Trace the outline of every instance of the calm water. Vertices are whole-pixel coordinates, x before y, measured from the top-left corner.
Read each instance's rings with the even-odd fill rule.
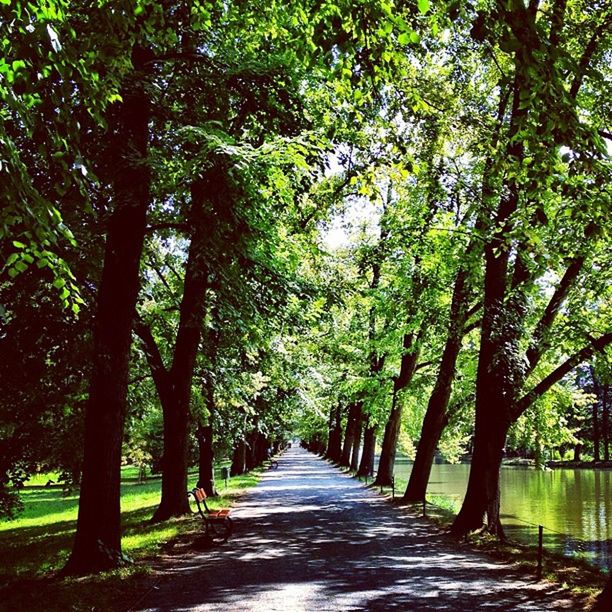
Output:
[[[537,524],[544,525],[544,547],[572,556],[580,556],[604,568],[612,567],[612,470],[556,469],[549,472],[519,467],[503,467],[501,475],[501,498],[502,520],[509,537],[528,543],[537,543]],[[458,509],[466,491],[470,465],[460,464],[456,465],[434,465],[428,488],[428,497],[443,496],[456,500]],[[399,458],[395,468],[395,476],[407,481],[412,465],[405,460]]]

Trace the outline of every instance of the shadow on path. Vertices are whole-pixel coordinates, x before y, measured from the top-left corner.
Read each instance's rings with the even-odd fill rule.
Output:
[[[536,584],[514,572],[510,566],[469,551],[461,551],[457,544],[428,524],[392,506],[361,484],[302,449],[291,448],[280,458],[278,470],[267,472],[261,482],[244,496],[234,511],[235,523],[234,535],[226,545],[212,551],[175,557],[164,563],[165,580],[133,610],[388,610],[576,610],[575,602],[560,589],[546,584]]]

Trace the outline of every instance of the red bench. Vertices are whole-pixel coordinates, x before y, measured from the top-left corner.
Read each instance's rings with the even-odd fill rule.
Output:
[[[196,488],[190,491],[196,503],[198,511],[205,523],[205,533],[212,538],[216,537],[221,538],[222,542],[226,541],[232,533],[233,525],[232,521],[230,517],[231,510],[227,508],[211,511],[208,507],[206,501],[207,496],[204,488]]]

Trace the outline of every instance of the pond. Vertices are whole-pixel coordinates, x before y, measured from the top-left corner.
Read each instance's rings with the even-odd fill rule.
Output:
[[[509,537],[530,544],[537,544],[537,525],[544,525],[544,547],[570,556],[578,556],[604,568],[612,567],[612,470],[572,469],[559,469],[544,471],[521,467],[503,466],[501,473],[501,503],[502,521]],[[466,464],[450,465],[437,463],[433,468],[427,492],[428,498],[435,503],[435,496],[452,498],[459,509],[466,490],[470,466]],[[411,464],[406,458],[397,458],[395,469],[395,476],[407,481],[411,470]]]

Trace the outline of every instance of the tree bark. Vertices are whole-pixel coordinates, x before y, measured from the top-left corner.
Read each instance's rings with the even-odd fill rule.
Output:
[[[402,406],[398,396],[400,391],[410,384],[416,370],[418,357],[420,352],[417,344],[424,330],[420,330],[416,341],[412,333],[404,335],[403,340],[404,353],[402,357],[399,375],[394,380],[392,399],[392,407],[385,428],[381,452],[375,484],[379,486],[391,486],[393,478],[394,465],[401,424]]]
[[[347,423],[345,431],[344,440],[342,448],[342,452],[340,461],[340,465],[346,467],[350,467],[351,453],[354,440],[357,423],[356,421],[357,417],[356,411],[358,405],[354,403],[349,406],[347,418]]]
[[[234,476],[244,474],[246,470],[246,442],[241,438],[235,442],[230,471],[230,476]]]
[[[601,612],[609,611],[612,607],[612,575],[608,581],[603,591],[599,594],[594,610]]]
[[[116,118],[118,162],[113,184],[114,204],[107,231],[104,265],[99,290],[93,341],[93,362],[85,420],[83,473],[76,533],[72,553],[63,571],[67,574],[85,574],[116,567],[124,562],[121,550],[120,491],[121,448],[124,428],[131,334],[139,285],[139,267],[146,227],[146,215],[150,200],[150,170],[147,162],[150,108],[144,82],[145,75],[136,50],[134,54],[135,72],[122,91],[123,102],[119,106]]]
[[[374,472],[375,449],[376,443],[376,436],[377,430],[375,425],[366,425],[364,436],[363,450],[359,467],[357,474],[360,476],[372,476]]]
[[[359,454],[361,443],[361,439],[363,431],[363,416],[361,406],[362,405],[358,403],[356,413],[356,422],[350,464],[351,470],[356,471],[358,470]]]
[[[421,431],[415,459],[411,472],[407,488],[403,497],[406,502],[424,501],[436,449],[443,431],[449,420],[448,405],[456,370],[456,365],[469,313],[468,308],[468,270],[462,267],[458,272],[454,283],[448,334],[435,385],[429,400]],[[473,241],[468,248],[468,256],[476,247]]]
[[[609,410],[608,395],[609,385],[606,383],[602,385],[602,440],[604,455],[604,461],[610,461],[609,442]]]
[[[207,496],[214,496],[217,494],[215,489],[214,468],[213,435],[213,426],[211,420],[207,426],[200,424],[198,428],[197,435],[199,456],[198,463],[198,487],[204,488]]]
[[[432,405],[433,395],[430,400],[421,431],[421,437],[417,446],[417,451],[407,487],[403,499],[408,502],[415,502],[424,500],[437,446],[443,431],[449,420],[449,415],[444,408],[438,404]]]
[[[156,522],[191,513],[187,492],[188,448],[188,435],[190,420],[190,406],[192,379],[201,336],[201,328],[204,315],[206,294],[208,283],[208,271],[204,259],[204,248],[208,237],[204,208],[205,187],[214,188],[214,178],[208,177],[208,181],[198,181],[191,186],[191,208],[189,220],[193,232],[186,265],[183,294],[180,307],[180,315],[171,370],[164,370],[154,377],[162,406],[164,425],[164,452],[162,466],[162,492],[160,504],[151,520]],[[159,382],[164,379],[161,388]]]
[[[326,455],[329,459],[335,463],[340,463],[342,452],[342,436],[341,413],[341,408],[338,404],[335,409],[333,429],[330,432],[328,447]]]

